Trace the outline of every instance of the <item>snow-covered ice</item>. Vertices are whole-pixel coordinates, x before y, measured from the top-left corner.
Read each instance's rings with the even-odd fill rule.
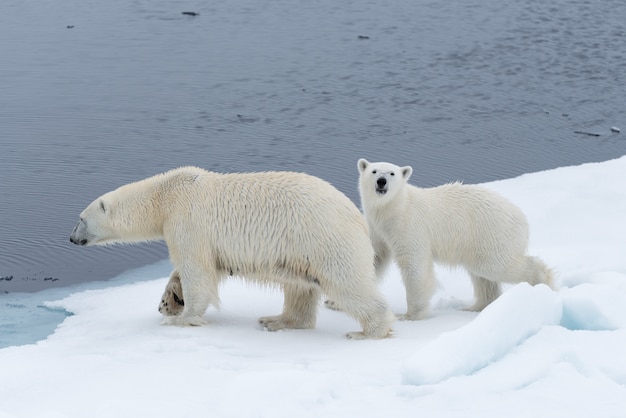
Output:
[[[283,417],[473,417],[626,417],[626,186],[626,157],[615,160],[524,175],[513,179],[485,184],[516,202],[527,214],[531,227],[531,253],[544,259],[556,272],[561,289],[555,293],[544,286],[531,287],[525,284],[506,287],[504,295],[478,315],[461,309],[473,299],[469,278],[460,270],[437,269],[440,284],[430,318],[415,322],[396,322],[392,339],[353,341],[341,337],[345,332],[359,329],[357,323],[343,313],[321,309],[316,329],[272,333],[262,331],[256,322],[258,316],[280,312],[282,300],[279,292],[233,280],[222,286],[222,311],[208,310],[209,326],[193,328],[161,327],[157,306],[166,278],[79,292],[46,304],[51,309],[72,312],[49,337],[35,344],[0,349],[0,417]],[[397,270],[391,270],[381,286],[395,312],[404,311],[404,291]]]
[[[463,327],[441,335],[411,356],[404,367],[404,382],[418,385],[438,383],[453,376],[470,374],[498,360],[521,342],[537,332],[544,326],[558,324],[562,315],[562,303],[559,297],[548,287],[544,285],[533,287],[527,284],[521,284],[514,287],[486,308],[473,320]]]

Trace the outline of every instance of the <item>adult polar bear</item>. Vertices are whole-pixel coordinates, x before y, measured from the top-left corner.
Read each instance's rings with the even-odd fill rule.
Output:
[[[410,166],[401,167],[385,162],[371,163],[362,158],[357,163],[360,174],[359,187],[363,210],[370,228],[370,233],[376,256],[375,261],[378,276],[383,274],[392,258],[399,267],[406,290],[407,312],[400,318],[413,320],[422,318],[427,314],[429,303],[435,289],[434,262],[463,267],[470,273],[476,300],[470,310],[481,310],[501,294],[501,282],[516,283],[525,281],[533,285],[543,283],[553,286],[552,272],[540,259],[526,255],[529,234],[527,220],[519,208],[496,193],[480,186],[453,183],[433,188],[418,188],[407,183],[413,171]]]
[[[315,327],[318,303],[321,293],[340,302],[345,311],[360,322],[363,332],[348,333],[349,338],[383,338],[388,336],[393,316],[376,285],[373,253],[366,222],[357,207],[344,195],[324,180],[301,173],[277,172],[220,174],[193,167],[183,167],[133,183],[127,184],[96,199],[81,214],[70,240],[77,245],[96,245],[165,239],[174,268],[168,289],[180,279],[185,305],[179,315],[165,317],[164,323],[178,325],[203,325],[203,316],[209,304],[219,306],[218,286],[221,280],[232,275],[281,285],[284,291],[284,306],[281,315],[260,318],[261,325],[270,330]]]

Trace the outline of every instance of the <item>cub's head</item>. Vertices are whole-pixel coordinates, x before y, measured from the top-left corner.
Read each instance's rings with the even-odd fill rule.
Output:
[[[402,190],[413,172],[411,166],[400,167],[391,163],[381,162],[377,162],[371,163],[364,159],[359,159],[358,163],[358,167],[360,174],[359,186],[362,199],[364,203],[383,203],[392,200],[398,192]]]

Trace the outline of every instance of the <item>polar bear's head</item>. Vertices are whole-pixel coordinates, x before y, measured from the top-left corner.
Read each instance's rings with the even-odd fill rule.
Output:
[[[160,211],[156,208],[149,189],[142,181],[126,185],[100,196],[90,204],[81,212],[79,220],[70,236],[70,240],[73,244],[84,246],[147,241],[154,239],[158,239],[159,233],[157,225]]]
[[[358,163],[358,167],[360,174],[359,188],[363,202],[374,204],[378,203],[382,204],[392,200],[407,182],[412,173],[412,167],[408,166],[401,167],[390,163],[382,162],[376,162],[372,163],[364,159],[359,159]]]

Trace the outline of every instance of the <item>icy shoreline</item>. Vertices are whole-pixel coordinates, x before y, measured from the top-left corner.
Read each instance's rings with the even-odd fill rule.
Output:
[[[542,286],[533,288],[524,284],[508,288],[505,294],[479,315],[459,310],[473,298],[469,280],[463,272],[437,269],[440,283],[431,317],[421,321],[395,323],[393,338],[374,341],[349,341],[341,335],[359,326],[345,314],[321,309],[316,329],[271,333],[262,331],[256,323],[257,316],[279,312],[283,303],[279,292],[231,280],[221,290],[223,309],[207,311],[208,327],[184,328],[160,326],[157,303],[167,278],[74,293],[45,306],[73,313],[46,339],[35,344],[0,349],[0,417],[160,416],[278,417],[413,416],[417,413],[435,417],[569,417],[578,416],[621,417],[626,409],[626,364],[622,359],[626,340],[626,261],[623,257],[625,229],[626,191],[617,180],[626,176],[626,157],[604,163],[567,167],[486,184],[513,200],[527,213],[531,227],[531,253],[542,257],[557,270],[562,289],[555,293]],[[404,289],[394,268],[381,286],[395,313],[404,310]]]

